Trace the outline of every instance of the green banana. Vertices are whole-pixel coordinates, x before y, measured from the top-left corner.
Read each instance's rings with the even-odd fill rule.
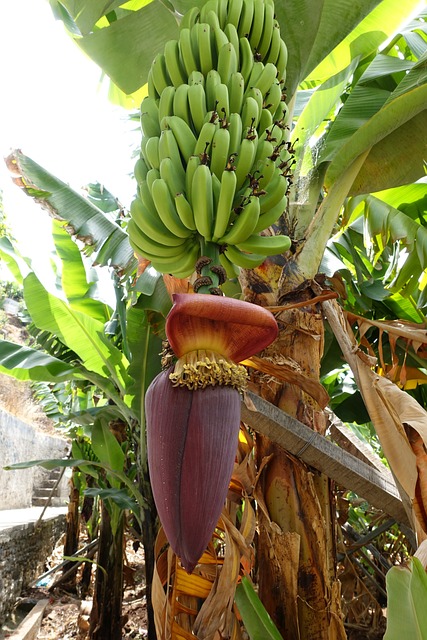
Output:
[[[184,245],[188,244],[187,239],[182,240],[182,244],[174,246],[162,244],[155,241],[149,236],[143,232],[137,224],[134,218],[131,218],[128,224],[127,229],[129,237],[139,248],[141,255],[146,256],[150,255],[151,256],[165,257],[172,258],[179,255],[183,251]]]
[[[200,255],[200,248],[198,244],[194,244],[191,248],[186,250],[178,257],[168,261],[165,259],[159,261],[155,260],[151,261],[153,267],[161,273],[168,273],[178,278],[185,278],[191,275],[195,270],[195,265]]]
[[[228,161],[229,153],[230,134],[227,128],[221,127],[216,130],[212,140],[212,143],[210,157],[210,169],[211,173],[216,175],[220,179]]]
[[[164,51],[165,63],[166,69],[173,86],[177,87],[187,82],[188,75],[181,64],[179,53],[179,45],[177,40],[170,40],[165,43]]]
[[[190,230],[195,231],[196,229],[194,218],[194,214],[191,205],[183,193],[182,192],[176,194],[174,198],[176,209],[182,223]]]
[[[278,58],[276,63],[277,71],[277,76],[280,81],[285,82],[286,78],[286,69],[288,54],[287,48],[285,43],[281,38],[280,43],[280,49]]]
[[[204,120],[207,110],[205,89],[200,83],[189,86],[188,93],[188,102],[190,110],[192,123],[193,123],[193,129],[198,136],[204,124]]]
[[[154,85],[152,70],[151,67],[148,72],[147,79],[148,96],[153,97],[151,98],[157,99],[159,98],[159,94],[158,94]]]
[[[267,256],[278,255],[288,251],[291,245],[291,241],[289,237],[285,235],[267,236],[261,236],[257,234],[253,234],[245,241],[237,244],[237,248],[243,251],[248,251],[252,253],[258,253]]]
[[[170,116],[165,118],[166,126],[171,129],[176,139],[182,157],[185,163],[187,163],[189,158],[193,153],[196,143],[196,139],[190,127],[185,120],[177,116]]]
[[[229,100],[229,104],[230,114],[235,113],[240,114],[242,108],[243,102],[244,90],[244,81],[243,77],[241,73],[237,71],[232,74],[228,83]]]
[[[252,139],[245,137],[241,142],[240,148],[235,165],[237,184],[237,189],[239,190],[245,182],[252,168],[256,153],[257,145],[258,142],[256,138]]]
[[[171,158],[163,158],[160,164],[160,176],[166,183],[169,189],[171,196],[174,197],[178,193],[182,192],[185,188],[185,172],[181,169],[177,168],[176,165]]]
[[[236,51],[233,44],[227,41],[219,50],[218,55],[217,69],[219,74],[221,78],[222,83],[228,84],[230,79],[231,75],[237,71],[237,56]],[[225,33],[224,36],[226,38]]]
[[[199,71],[198,62],[195,55],[193,51],[191,34],[190,29],[186,28],[181,28],[179,42],[179,47],[180,59],[185,71],[188,78],[193,71]]]
[[[263,68],[254,83],[253,86],[259,89],[262,95],[262,96],[266,95],[273,84],[276,80],[277,73],[278,71],[276,67],[273,63],[268,63],[263,66]]]
[[[202,127],[199,134],[198,138],[193,151],[193,154],[199,157],[201,157],[204,153],[210,156],[211,152],[212,141],[215,134],[218,128],[218,125],[211,122],[205,122]]]
[[[184,29],[191,29],[196,23],[198,19],[200,14],[200,10],[198,6],[194,6],[188,10],[182,17],[180,25],[181,34]]]
[[[151,195],[151,187],[145,179],[139,186],[139,197],[144,205],[153,215],[158,216],[155,208],[154,202]]]
[[[225,255],[229,261],[239,267],[247,269],[251,269],[255,268],[259,266],[265,261],[266,257],[265,255],[255,254],[249,253],[245,253],[236,247],[232,245],[228,245],[225,251]]]
[[[235,172],[232,170],[226,170],[222,172],[221,180],[220,193],[216,210],[214,227],[212,239],[213,242],[217,242],[219,238],[225,234],[228,227],[233,205],[236,189],[237,182]]]
[[[229,6],[229,1],[227,0],[218,0],[217,7],[217,11],[220,24],[223,29],[224,26],[227,21],[228,10]]]
[[[239,269],[231,262],[230,261],[225,254],[226,253],[220,253],[219,256],[219,260],[221,265],[225,269],[227,277],[227,278],[231,280],[237,278],[239,275]]]
[[[277,204],[282,198],[286,193],[288,187],[288,183],[285,177],[281,173],[280,169],[277,169],[277,173],[270,182],[267,193],[266,195],[260,196],[260,201],[261,213],[264,214]]]
[[[151,169],[147,172],[146,181],[149,190],[151,195],[151,190],[153,182],[160,177],[160,173],[158,169]]]
[[[264,0],[254,0],[254,10],[251,29],[249,36],[252,48],[257,51],[258,50],[258,46],[262,36],[264,28],[264,9],[265,5]]]
[[[228,9],[227,22],[233,24],[237,30],[243,8],[244,0],[230,0],[229,3]]]
[[[165,58],[164,53],[158,53],[155,57],[153,61],[151,66],[152,76],[155,88],[158,95],[160,96],[164,88],[170,85],[171,83],[168,72],[167,73]]]
[[[281,35],[279,23],[274,19],[273,29],[272,32],[270,42],[265,41],[264,51],[268,51],[263,54],[261,53],[264,62],[271,62],[276,65],[279,56]]]
[[[274,114],[279,106],[282,99],[282,92],[280,84],[277,81],[273,81],[265,95],[264,102],[264,108],[269,110],[270,114]]]
[[[240,16],[239,23],[237,28],[238,32],[241,37],[249,37],[253,20],[254,10],[254,0],[244,0],[242,10]]]
[[[173,114],[177,116],[183,120],[187,123],[191,123],[190,108],[188,98],[189,84],[181,84],[176,88],[173,105]]]
[[[183,239],[171,234],[170,232],[161,221],[157,214],[152,212],[144,203],[140,198],[136,198],[131,204],[130,211],[132,218],[143,233],[152,239],[152,240],[164,245],[173,246],[182,245]]]
[[[208,166],[204,164],[200,164],[195,170],[191,187],[191,202],[193,210],[196,227],[200,235],[209,241],[211,240],[213,217],[213,204],[212,181],[212,175]]]
[[[174,200],[171,195],[168,187],[166,183],[163,179],[159,178],[152,183],[151,192],[158,215],[161,220],[170,232],[180,238],[187,238],[191,233],[182,223],[176,211]]]
[[[211,69],[206,76],[205,88],[206,96],[207,109],[211,110],[215,108],[215,89],[217,85],[221,83],[221,77],[216,69]]]
[[[134,176],[138,184],[145,180],[148,170],[147,164],[146,163],[143,157],[139,157],[136,162],[134,168]]]
[[[263,32],[260,39],[257,48],[262,60],[264,60],[268,53],[273,36],[274,28],[273,30],[274,22],[274,8],[270,3],[265,3],[264,12],[264,17]],[[275,60],[271,60],[271,62],[275,63]]]
[[[237,64],[237,68],[239,68],[240,57],[239,36],[235,25],[228,21],[224,28],[224,32],[228,40],[234,47],[236,55]],[[233,0],[233,5],[235,4],[235,0]]]
[[[257,123],[258,123],[261,113],[263,106],[263,95],[260,90],[260,89],[254,86],[252,87],[248,87],[245,92],[244,97],[244,102],[249,97],[253,98],[256,101],[258,109],[258,119]]]
[[[190,157],[186,167],[186,186],[185,190],[186,196],[192,206],[192,197],[191,195],[192,191],[191,187],[196,169],[201,163],[200,156],[194,155]]]
[[[141,112],[140,119],[143,135],[148,138],[154,136],[160,136],[159,111],[157,103],[154,98],[148,96],[144,98],[141,104]]]
[[[256,82],[261,74],[264,68],[264,67],[263,63],[256,59],[254,59],[254,63],[253,63],[250,75],[246,83],[246,84],[248,88],[254,86],[255,86]]]
[[[260,215],[256,226],[253,233],[258,233],[268,228],[272,225],[275,224],[286,210],[288,201],[287,195],[284,195],[280,201],[273,207],[272,207],[266,212]]]
[[[215,62],[212,50],[211,37],[211,29],[209,25],[205,23],[196,25],[193,29],[197,28],[197,36],[198,48],[200,63],[200,69],[205,76],[211,69],[215,68]]]
[[[221,183],[218,177],[213,173],[211,173],[212,177],[212,184],[213,206],[213,221],[215,218],[215,212],[216,212],[219,201],[221,187]]]
[[[175,87],[171,85],[164,89],[160,97],[158,107],[158,117],[160,123],[163,118],[168,116],[173,115],[173,104],[175,92]]]
[[[260,212],[260,207],[259,198],[255,196],[249,196],[249,202],[244,205],[241,211],[226,234],[218,239],[218,244],[238,245],[246,240],[253,233],[259,218]]]
[[[200,22],[208,24],[211,28],[213,33],[216,30],[221,30],[220,23],[218,18],[217,11],[210,9],[206,10],[208,11],[203,11],[202,7],[200,18]]]
[[[271,130],[271,129],[273,125],[273,117],[271,113],[268,109],[263,108],[261,111],[259,120],[258,125],[258,131],[260,132],[264,132],[267,130]]]
[[[224,31],[219,27],[212,29],[215,45],[216,54],[217,60],[217,67],[218,65],[219,53],[222,47],[229,43],[229,41]]]
[[[220,119],[224,119],[228,117],[230,113],[229,99],[228,88],[226,84],[220,83],[215,87],[215,103],[214,107],[217,112]]]
[[[189,74],[188,78],[188,82],[189,86],[196,85],[194,84],[199,84],[203,86],[204,88],[205,84],[205,78],[202,72],[198,70],[194,70]]]
[[[258,139],[258,143],[254,163],[254,168],[262,174],[262,168],[271,155],[273,154],[274,148],[273,142],[266,137],[262,136]]]
[[[239,41],[240,45],[240,71],[244,79],[245,85],[247,85],[253,68],[254,62],[254,57],[249,40],[247,38],[241,37]]]
[[[186,173],[182,163],[180,151],[175,137],[171,129],[166,129],[162,131],[159,141],[159,158],[160,162],[167,157],[171,158],[176,168],[184,173]]]
[[[144,156],[148,165],[152,168],[159,169],[160,162],[159,157],[159,136],[153,136],[148,138],[146,142],[144,152]]]
[[[258,104],[255,98],[248,96],[244,101],[241,114],[242,122],[243,129],[253,128],[257,127],[260,115]]]
[[[270,183],[274,175],[276,170],[276,166],[275,161],[268,156],[264,156],[264,160],[259,160],[259,163],[255,162],[256,171],[260,174],[256,176],[259,184],[259,188],[262,190],[268,189]],[[266,152],[269,145],[268,145],[268,141],[265,141],[267,144],[265,147]],[[258,149],[260,145],[259,143]]]
[[[230,138],[229,149],[230,155],[235,155],[239,154],[240,150],[243,129],[240,114],[236,112],[231,112],[229,119],[229,128]]]

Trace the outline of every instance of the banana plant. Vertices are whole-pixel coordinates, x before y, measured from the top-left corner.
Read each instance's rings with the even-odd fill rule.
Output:
[[[273,309],[281,329],[277,340],[264,352],[270,364],[268,384],[258,372],[251,380],[258,393],[322,433],[327,429],[322,396],[311,397],[305,379],[318,381],[323,347],[325,314],[350,365],[375,426],[385,440],[392,467],[401,448],[405,398],[394,385],[377,376],[357,357],[357,342],[347,349],[350,336],[343,330],[342,308],[370,299],[371,327],[386,304],[398,317],[406,302],[406,311],[424,319],[424,262],[422,217],[400,215],[407,202],[393,200],[388,190],[413,185],[425,189],[423,155],[426,144],[425,15],[417,2],[400,3],[395,0],[329,3],[305,0],[277,5],[272,19],[271,3],[249,2],[168,2],[163,3],[114,3],[107,8],[99,3],[51,2],[81,47],[97,61],[114,83],[113,94],[148,95],[141,112],[143,133],[142,160],[135,169],[139,192],[129,229],[134,248],[160,271],[169,270],[173,258],[179,256],[176,276],[188,276],[197,253],[189,240],[188,223],[210,244],[225,243],[227,278],[238,278],[248,300]],[[290,241],[266,260],[252,239],[245,247],[241,234],[252,216],[237,224],[237,216],[209,232],[209,217],[222,192],[200,149],[201,162],[189,160],[197,144],[183,100],[176,98],[178,113],[166,114],[165,127],[179,144],[179,155],[197,176],[200,190],[188,190],[203,215],[192,220],[183,199],[176,199],[177,219],[161,180],[153,180],[149,195],[143,191],[150,168],[157,170],[161,121],[155,111],[167,106],[167,84],[177,69],[176,44],[184,51],[188,31],[197,34],[197,56],[206,82],[214,61],[219,72],[219,50],[213,53],[202,24],[241,27],[237,48],[242,59],[254,63],[245,52],[252,37],[257,43],[249,53],[260,54],[273,32],[253,17],[262,15],[279,30],[288,50],[287,63],[279,66],[286,88],[280,117],[281,141],[289,156],[282,160],[294,171],[280,219],[269,220],[268,227],[277,221],[272,236],[290,236]],[[260,474],[257,484],[258,524],[257,554],[260,596],[283,636],[295,638],[345,638],[340,609],[340,586],[335,573],[335,541],[328,478],[314,474],[272,442],[259,435],[256,446],[256,458]],[[405,464],[393,469],[411,500],[417,487],[420,444],[424,433],[413,419],[409,438],[404,438]],[[187,580],[188,595],[205,594],[207,603],[196,619],[198,633],[203,612],[215,610],[218,622],[225,614],[207,590],[205,576],[198,575],[193,582]],[[209,264],[199,264],[197,290],[222,287],[223,272],[210,272]],[[167,211],[139,234],[136,228],[150,218],[140,204],[150,195],[156,205],[165,200]],[[378,253],[365,262],[352,239],[366,220],[364,239]],[[241,118],[250,129],[258,93],[248,95]],[[172,619],[157,618],[158,629],[173,624],[177,634],[186,635],[177,625],[182,616],[175,607]],[[395,431],[387,436],[385,428],[398,395],[401,412],[395,419]],[[426,532],[421,509],[408,513],[419,536]],[[214,100],[221,108],[226,117],[227,93],[218,87]],[[379,256],[395,258],[388,272],[377,270]],[[280,370],[303,372],[299,379],[283,383]],[[164,585],[162,578],[157,592],[160,613],[165,610]],[[253,201],[255,184],[251,183],[247,201],[242,201],[240,213]],[[252,147],[250,134],[239,156],[247,158]],[[351,282],[349,296],[336,268]],[[325,300],[342,294],[341,308]],[[208,259],[215,262],[219,255],[205,246]],[[197,108],[191,111],[191,123],[197,122]],[[412,266],[421,276],[419,282],[411,273]],[[183,579],[176,564],[176,581]],[[241,176],[237,160],[236,185]],[[329,279],[317,274],[324,269]],[[382,333],[392,328],[380,325]],[[200,191],[210,198],[200,199]]]

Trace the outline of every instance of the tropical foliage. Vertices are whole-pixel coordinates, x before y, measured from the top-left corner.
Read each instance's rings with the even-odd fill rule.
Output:
[[[290,124],[289,145],[295,159],[289,205],[274,229],[292,237],[292,251],[265,261],[263,268],[241,272],[232,292],[274,310],[281,332],[278,341],[259,358],[251,384],[260,394],[323,433],[327,430],[321,401],[309,381],[323,379],[334,412],[360,432],[367,432],[396,478],[411,526],[421,543],[427,534],[424,463],[427,444],[425,382],[427,253],[425,249],[427,114],[427,39],[425,7],[414,0],[365,0],[359,3],[300,0],[296,2],[277,2],[276,13],[289,53],[286,82]],[[1,255],[23,286],[26,304],[39,334],[40,349],[1,343],[1,370],[22,379],[92,385],[90,396],[98,401],[70,414],[85,430],[97,460],[86,461],[76,445],[74,464],[97,476],[114,533],[119,530],[120,506],[108,489],[130,493],[134,512],[151,521],[153,511],[146,467],[144,416],[140,419],[144,391],[161,366],[158,355],[170,301],[166,287],[188,292],[189,282],[172,282],[147,268],[133,283],[137,266],[126,233],[126,221],[114,198],[94,188],[86,199],[18,151],[8,161],[20,187],[50,210],[78,240],[86,259],[58,222],[53,225],[58,262],[56,291],[50,292],[9,242],[1,242]],[[252,638],[277,636],[242,576],[253,573],[255,554],[260,597],[284,638],[342,638],[364,628],[355,608],[343,626],[336,566],[334,527],[331,521],[330,484],[258,434],[254,441],[246,428],[241,433],[229,498],[212,542],[190,579],[168,549],[161,530],[155,543],[142,522],[147,557],[155,559],[153,590],[154,615],[160,636],[214,638],[218,632],[239,638],[241,615]],[[51,5],[80,47],[98,63],[111,80],[110,98],[135,108],[147,90],[145,84],[152,60],[168,40],[177,37],[179,16],[195,2],[115,2],[51,1]],[[415,603],[424,579],[416,559],[397,581],[393,571],[387,584],[394,594],[405,592],[408,609]],[[86,264],[110,268],[116,297],[112,307],[100,301]],[[368,556],[354,568],[363,584],[373,578]],[[111,426],[116,419],[125,425],[123,442],[111,433]],[[408,550],[403,540],[392,560],[400,560]],[[346,517],[355,526],[357,511],[352,506]],[[340,547],[348,567],[348,538]],[[396,619],[390,615],[388,637],[392,636]],[[386,544],[400,534],[390,528]],[[320,539],[325,553],[315,553]]]

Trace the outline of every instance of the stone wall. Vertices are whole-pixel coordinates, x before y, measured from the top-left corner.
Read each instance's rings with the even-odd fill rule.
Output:
[[[17,598],[30,583],[45,571],[45,560],[51,553],[56,543],[65,530],[65,514],[49,519],[43,520],[35,530],[35,523],[29,523],[6,529],[0,531],[0,626],[10,613]]]
[[[1,510],[30,507],[34,488],[41,485],[50,473],[40,467],[32,467],[27,469],[11,471],[4,471],[3,466],[39,459],[60,458],[66,457],[69,447],[68,443],[62,438],[49,435],[37,430],[4,410],[0,408],[0,520],[1,518]],[[69,474],[65,474],[61,482],[60,495],[64,497],[68,495],[68,482]]]

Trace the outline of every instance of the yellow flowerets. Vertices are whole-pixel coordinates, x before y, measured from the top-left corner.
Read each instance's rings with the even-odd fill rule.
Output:
[[[248,375],[245,367],[234,363],[223,356],[212,351],[198,350],[187,353],[177,361],[174,371],[169,377],[174,386],[186,387],[191,390],[203,389],[209,386],[214,386],[218,385],[229,386],[242,391],[246,386]]]

